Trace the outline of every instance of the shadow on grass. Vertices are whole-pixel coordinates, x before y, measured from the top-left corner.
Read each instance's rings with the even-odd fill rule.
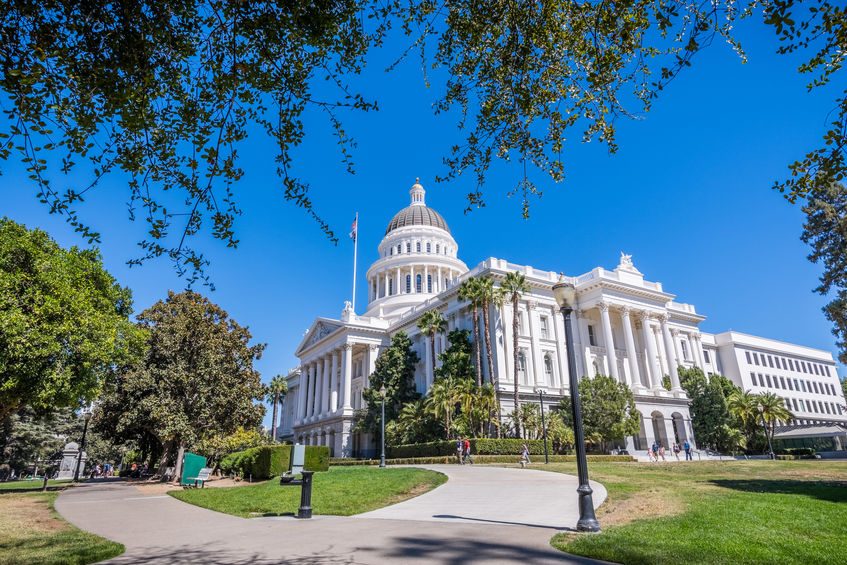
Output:
[[[828,481],[824,482],[792,480],[742,479],[715,479],[709,483],[722,487],[747,492],[800,495],[813,497],[819,500],[838,503],[847,503],[847,481]]]
[[[5,488],[0,487],[0,494],[24,493],[41,492],[43,488],[40,486],[34,487],[3,489]],[[66,489],[71,485],[59,485],[55,486],[49,486],[46,488],[46,492],[52,492],[61,491]]]

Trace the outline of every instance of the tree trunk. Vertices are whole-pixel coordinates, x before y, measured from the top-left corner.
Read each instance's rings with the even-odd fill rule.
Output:
[[[435,361],[435,355],[434,336],[435,332],[431,331],[430,334],[431,350],[430,352],[431,356],[431,360],[430,367],[433,373],[433,379],[434,381]],[[425,376],[428,380],[429,375]]]
[[[480,388],[482,384],[482,376],[481,353],[479,345],[480,338],[479,331],[479,325],[478,308],[474,303],[472,310],[473,314],[474,336],[474,344],[476,363],[476,382],[477,388]]]
[[[513,344],[514,382],[514,403],[515,425],[518,439],[522,438],[519,414],[520,402],[519,400],[518,361],[518,296],[515,292],[512,297],[513,311]]]
[[[183,459],[185,451],[185,444],[180,443],[177,454],[177,458],[175,466],[175,472],[172,481],[179,482],[181,478],[183,463]]]
[[[272,429],[272,441],[275,442],[277,441],[277,411],[279,399],[279,394],[275,392],[273,404]]]
[[[495,392],[495,415],[500,423],[500,411],[499,396],[498,392],[499,388],[499,379],[495,378],[491,348],[490,334],[489,330],[490,326],[489,315],[489,304],[487,300],[483,300],[483,321],[485,337],[488,371],[489,369],[489,378]],[[497,429],[497,438],[500,439],[500,427],[498,424]],[[489,418],[489,432],[490,430],[490,416]]]

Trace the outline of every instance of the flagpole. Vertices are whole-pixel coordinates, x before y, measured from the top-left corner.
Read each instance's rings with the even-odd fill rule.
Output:
[[[356,280],[357,258],[358,236],[358,212],[356,212],[355,220],[354,223],[355,227],[354,234],[354,251],[353,274],[353,285],[352,308],[353,313],[355,314],[356,288]]]

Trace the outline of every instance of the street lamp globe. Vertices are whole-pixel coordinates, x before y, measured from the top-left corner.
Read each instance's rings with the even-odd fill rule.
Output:
[[[575,287],[572,283],[565,281],[564,276],[560,274],[559,281],[552,288],[555,300],[560,309],[572,309],[576,295],[576,291]]]
[[[761,415],[764,411],[764,407],[762,403],[760,401],[757,405],[757,408]]]
[[[383,384],[379,390],[380,397],[383,399],[386,397],[386,392],[387,392]]]

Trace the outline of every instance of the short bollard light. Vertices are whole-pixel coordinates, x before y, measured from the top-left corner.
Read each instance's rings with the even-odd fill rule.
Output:
[[[301,500],[297,516],[300,519],[308,519],[312,517],[311,495],[312,491],[312,479],[315,471],[302,471]]]

